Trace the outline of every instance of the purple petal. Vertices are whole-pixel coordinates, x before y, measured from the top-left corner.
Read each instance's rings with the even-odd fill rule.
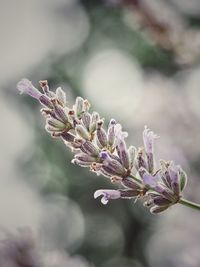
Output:
[[[159,137],[158,135],[154,134],[155,133],[146,127],[148,126],[145,126],[145,128],[143,132],[143,139],[145,150],[147,154],[152,153],[153,155],[153,147],[154,139]]]
[[[31,81],[30,81],[27,79],[22,79],[22,80],[18,82],[17,87],[17,88],[20,92],[21,93],[25,93],[36,99],[39,99],[42,95],[42,93],[32,85]]]
[[[128,138],[128,133],[126,132],[124,132],[123,133],[121,124],[117,123],[115,126],[115,133],[117,145],[119,141],[124,140],[127,136]]]
[[[173,163],[175,162],[171,162],[169,168],[169,173],[171,180],[172,183],[178,183],[178,167]]]
[[[140,168],[139,171],[139,173],[142,179],[144,184],[154,188],[157,184],[158,178],[157,176],[153,176],[148,173],[146,169],[142,168]]]
[[[109,159],[109,155],[107,151],[104,151],[100,152],[100,157],[102,160],[106,160]]]
[[[107,204],[110,199],[116,199],[120,198],[120,195],[121,197],[120,191],[116,190],[98,190],[94,193],[94,197],[95,199],[99,197],[100,196],[102,196],[101,202],[103,203],[101,204],[105,204],[103,205]]]

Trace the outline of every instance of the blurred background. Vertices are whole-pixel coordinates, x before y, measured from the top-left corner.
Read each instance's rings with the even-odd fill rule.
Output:
[[[92,199],[94,191],[100,188],[112,188],[112,184],[105,178],[96,176],[87,170],[71,164],[72,155],[60,140],[52,139],[44,129],[44,121],[39,111],[40,107],[34,100],[24,95],[20,97],[16,89],[16,83],[23,77],[31,79],[37,88],[39,80],[47,79],[51,88],[61,86],[66,92],[70,106],[78,95],[86,98],[92,103],[92,109],[97,111],[107,120],[113,117],[120,122],[129,133],[128,143],[137,146],[142,145],[142,132],[145,124],[161,136],[156,142],[156,151],[157,159],[172,159],[187,171],[189,179],[185,194],[188,199],[200,202],[200,133],[200,0],[194,0],[69,0],[14,0],[0,0],[0,71],[0,103],[1,109],[0,152],[0,229],[4,237],[5,233],[16,233],[17,229],[29,228],[34,238],[35,248],[45,262],[45,266],[58,267],[93,267],[200,267],[200,261],[200,213],[178,205],[160,215],[152,215],[140,203],[127,200],[118,200],[110,202],[108,206],[102,206],[100,201]],[[7,248],[19,245],[26,235],[21,229],[20,235],[10,237]],[[0,246],[0,257],[5,247]],[[19,264],[10,266],[23,266]]]

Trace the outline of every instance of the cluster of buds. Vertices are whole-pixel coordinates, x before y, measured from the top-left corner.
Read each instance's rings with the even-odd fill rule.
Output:
[[[66,94],[60,87],[56,89],[55,93],[49,90],[47,81],[40,81],[40,85],[43,91],[43,93],[36,89],[29,80],[23,79],[16,86],[21,93],[25,93],[36,99],[44,106],[41,111],[46,119],[46,129],[53,137],[62,138],[66,146],[70,147],[75,156],[71,163],[84,167],[89,167],[91,171],[109,178],[113,182],[120,184],[122,188],[114,190],[97,190],[94,194],[94,198],[101,196],[101,201],[104,205],[111,199],[125,198],[126,199],[134,199],[143,198],[145,206],[150,207],[151,213],[158,213],[179,202],[181,198],[181,193],[186,183],[186,175],[180,167],[175,165],[171,162],[160,161],[160,166],[156,169],[154,155],[154,139],[159,138],[145,126],[143,133],[143,138],[144,146],[137,149],[133,146],[127,147],[125,140],[128,134],[122,130],[122,126],[113,119],[110,120],[108,127],[104,127],[104,121],[97,112],[89,112],[90,106],[89,101],[77,96],[75,103],[71,108],[67,106]]]

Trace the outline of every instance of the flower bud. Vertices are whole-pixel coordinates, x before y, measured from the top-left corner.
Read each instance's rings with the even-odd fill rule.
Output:
[[[179,195],[175,195],[173,191],[161,185],[157,184],[155,188],[155,191],[159,193],[169,200],[173,203],[176,203],[179,199]]]
[[[60,130],[62,130],[66,127],[65,124],[58,120],[54,118],[49,118],[48,117],[47,122],[49,125],[59,129]]]
[[[80,149],[83,143],[83,140],[81,139],[75,138],[73,142],[71,144],[72,147],[76,149]]]
[[[83,103],[83,111],[85,112],[89,111],[90,107],[91,106],[89,101],[86,99],[85,99]]]
[[[83,162],[87,162],[91,164],[91,163],[96,162],[96,158],[84,153],[80,153],[75,155],[75,159],[79,159],[78,160]]]
[[[60,134],[64,131],[60,129],[52,126],[47,123],[45,126],[46,131],[50,133],[55,133],[53,132],[59,133],[60,133]]]
[[[83,124],[88,131],[89,131],[91,120],[91,116],[88,112],[84,112],[81,119],[82,119]]]
[[[82,138],[85,140],[90,140],[91,137],[89,133],[85,127],[83,125],[79,124],[77,125],[76,125],[75,129],[77,134]]]
[[[164,206],[172,204],[171,203],[171,201],[161,196],[157,196],[153,198],[153,203],[158,206]]]
[[[40,86],[45,94],[48,96],[50,96],[49,93],[50,93],[49,89],[48,82],[47,80],[42,80],[40,81],[39,82]]]
[[[85,162],[77,159],[73,159],[71,162],[72,163],[79,166],[84,167],[89,167],[91,164],[91,162]]]
[[[83,110],[84,102],[83,98],[79,97],[77,97],[76,100],[74,108],[75,112],[77,117],[80,118],[82,114]]]
[[[86,141],[82,144],[81,149],[82,147],[84,151],[88,154],[92,156],[98,157],[97,156],[99,155],[99,151],[92,142],[88,141]]]
[[[109,147],[110,146],[112,147],[114,145],[115,137],[115,129],[116,121],[113,119],[112,118],[109,124],[107,136],[108,140]]]
[[[60,106],[56,104],[55,105],[54,107],[55,113],[58,119],[65,123],[69,123],[67,122],[69,121],[66,113],[64,109],[65,108],[63,108]]]
[[[161,212],[164,211],[170,207],[168,206],[153,206],[150,210],[150,211],[152,214],[156,214]]]
[[[183,171],[181,167],[179,167],[179,171],[180,183],[180,189],[182,192],[185,187],[187,183],[187,174]]]
[[[117,174],[114,173],[116,172],[112,170],[114,169],[111,169],[108,167],[101,165],[100,172],[100,173],[106,177],[110,177],[109,178]]]
[[[137,170],[141,168],[142,166],[145,170],[146,169],[148,168],[144,155],[144,150],[141,148],[139,148],[137,154],[135,161],[135,166]]]
[[[122,177],[126,175],[126,171],[122,165],[117,161],[116,160],[108,159],[110,160],[106,160],[103,162],[103,166],[107,167],[111,172],[112,175],[122,176]]]
[[[136,190],[132,190],[123,189],[119,190],[120,192],[120,197],[124,199],[130,199],[138,196],[140,193],[136,188]]]
[[[123,181],[121,182],[122,184],[123,185],[128,188],[135,189],[133,190],[137,190],[141,189],[141,186],[135,182],[132,178],[128,177],[125,178],[121,180]]]
[[[130,146],[128,149],[130,163],[130,167],[131,169],[134,165],[135,160],[136,148],[134,146]]]
[[[56,90],[56,96],[59,102],[64,106],[66,105],[66,95],[64,91],[63,91],[61,87],[58,87]]]
[[[125,141],[122,139],[118,141],[117,150],[118,154],[123,166],[127,169],[129,169],[130,166],[129,155],[126,145]]]
[[[64,141],[71,142],[69,143],[74,142],[75,136],[72,134],[65,131],[65,132],[61,134],[62,137]]]
[[[41,95],[39,99],[40,103],[45,106],[49,108],[49,109],[53,109],[54,107],[49,97],[45,95]]]
[[[97,112],[93,112],[91,118],[91,124],[90,122],[89,132],[92,133],[96,130],[97,126],[97,121],[99,121],[100,117],[98,113]]]
[[[107,135],[105,131],[102,127],[103,123],[104,122],[100,121],[98,123],[97,134],[97,138],[99,143],[101,147],[106,147],[107,145],[107,141],[108,143],[107,139]]]

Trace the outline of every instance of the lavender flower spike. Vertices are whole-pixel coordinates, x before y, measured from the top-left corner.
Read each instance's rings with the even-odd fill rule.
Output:
[[[27,79],[23,78],[25,79],[22,79],[22,80],[18,82],[17,87],[17,88],[21,93],[25,93],[36,99],[39,99],[42,95],[42,94],[38,89],[33,86],[31,81]]]
[[[147,207],[150,207],[150,211],[154,213],[160,212],[177,203],[200,210],[200,204],[194,203],[183,198],[182,193],[187,181],[187,175],[181,168],[170,161],[162,161],[160,166],[156,168],[154,153],[154,139],[159,137],[156,134],[145,126],[143,133],[143,137],[144,147],[137,149],[132,146],[128,147],[125,139],[129,134],[121,129],[123,127],[112,118],[107,128],[104,121],[97,112],[91,113],[89,110],[90,106],[88,100],[77,96],[75,104],[71,107],[67,105],[65,92],[60,87],[54,92],[50,90],[47,81],[41,81],[39,85],[43,88],[43,93],[36,89],[28,79],[22,79],[16,86],[21,93],[25,93],[38,100],[44,107],[41,111],[46,121],[46,130],[54,137],[63,139],[65,145],[70,148],[75,155],[72,161],[73,163],[82,167],[89,167],[91,171],[109,178],[111,182],[120,183],[123,188],[118,190],[97,190],[94,194],[94,198],[101,197],[102,204],[107,204],[110,199],[127,198],[139,198],[144,200]]]
[[[102,196],[101,200],[102,204],[106,205],[110,199],[116,199],[120,198],[121,195],[119,191],[117,190],[98,190],[94,193],[94,197],[95,199],[99,197],[100,196]]]

